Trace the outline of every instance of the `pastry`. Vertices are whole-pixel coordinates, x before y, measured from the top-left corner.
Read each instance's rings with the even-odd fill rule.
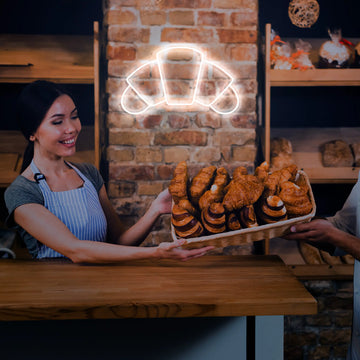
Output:
[[[254,206],[252,205],[248,205],[240,209],[239,214],[240,224],[241,222],[242,227],[246,228],[250,228],[258,226],[257,218],[255,212]]]
[[[187,199],[187,190],[188,176],[187,165],[185,161],[181,161],[176,167],[173,174],[173,177],[170,183],[169,187],[169,191],[175,203],[177,203],[182,199]]]
[[[287,220],[287,212],[284,204],[282,200],[278,196],[274,195],[275,196],[270,196],[265,199],[261,203],[257,211],[258,217],[263,223],[268,224],[274,223],[283,220]]]
[[[345,141],[341,140],[334,140],[323,144],[320,148],[322,155],[322,162],[325,167],[352,167],[354,160],[350,146]]]
[[[351,148],[354,155],[354,166],[356,167],[360,167],[360,143],[353,143],[352,145],[351,143]]]
[[[223,198],[224,194],[224,190],[229,180],[229,176],[227,170],[222,167],[217,169],[213,184],[210,189],[205,192],[200,198],[198,203],[200,210],[202,210],[207,207],[213,202],[221,202]]]
[[[341,256],[341,260],[344,262],[342,263],[349,264],[353,265],[355,261],[354,257],[352,255],[348,254]]]
[[[308,195],[307,188],[301,187],[290,181],[287,181],[281,184],[281,190],[279,196],[284,203],[289,217],[296,217],[306,215],[310,213],[312,209],[312,205]]]
[[[198,220],[186,210],[175,204],[173,207],[172,212],[171,221],[174,227],[175,232],[178,236],[182,238],[187,238],[198,237],[204,234],[204,229],[202,225],[199,220]]]
[[[232,212],[227,215],[227,229],[230,231],[238,230],[241,229],[241,225],[239,220],[236,214]]]
[[[333,256],[331,255],[327,252],[323,250],[320,250],[320,253],[324,262],[330,265],[338,265],[342,264],[342,261],[340,257],[338,256]]]
[[[204,228],[211,234],[215,234],[223,232],[226,230],[226,223],[225,210],[221,203],[215,203],[215,202],[210,204],[207,208],[203,209],[201,213],[201,218]]]
[[[306,264],[324,264],[324,262],[321,256],[319,249],[313,246],[308,243],[301,241],[299,241],[298,244],[299,251],[303,258]]]
[[[226,210],[230,212],[240,209],[245,206],[253,204],[258,200],[261,195],[263,191],[264,187],[262,183],[256,176],[252,175],[242,175],[244,178],[240,181],[232,180],[229,185],[226,193],[222,202]]]
[[[235,180],[239,180],[243,178],[243,175],[248,175],[248,173],[247,168],[243,166],[238,166],[240,167],[235,168],[233,172],[232,179]]]
[[[190,214],[196,217],[199,215],[197,210],[196,209],[188,199],[180,199],[177,205],[181,208],[188,211]]]
[[[267,180],[269,175],[269,164],[265,161],[256,167],[254,174],[261,182],[263,182]]]
[[[288,139],[284,138],[272,138],[270,144],[270,165],[273,170],[278,170],[288,166],[294,163],[292,157],[292,144]]]
[[[190,194],[190,199],[193,203],[197,205],[200,198],[205,192],[207,190],[208,190],[213,180],[214,174],[215,176],[216,167],[214,166],[210,166],[202,169],[195,176],[192,180],[189,190]]]
[[[298,170],[297,166],[294,164],[292,164],[280,170],[277,170],[271,173],[268,177],[264,184],[265,190],[264,188],[263,198],[274,195],[278,195],[282,183],[288,181],[295,181]]]

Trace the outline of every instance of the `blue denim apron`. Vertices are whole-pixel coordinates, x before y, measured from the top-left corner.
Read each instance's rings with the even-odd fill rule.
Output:
[[[45,178],[40,172],[32,160],[31,169],[34,174],[38,174],[37,181],[44,198],[44,205],[47,209],[61,220],[78,239],[83,240],[89,240],[103,242],[106,240],[107,225],[106,218],[100,203],[98,194],[91,181],[84,176],[78,169],[71,164],[67,163],[71,168],[73,168],[84,182],[82,187],[66,191],[54,192],[49,188]],[[66,257],[43,244],[40,244],[37,259],[49,258]]]

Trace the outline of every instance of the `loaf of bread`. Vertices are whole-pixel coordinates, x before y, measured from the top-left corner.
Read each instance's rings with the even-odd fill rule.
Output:
[[[354,143],[350,145],[354,156],[354,166],[359,167],[360,167],[360,143]]]
[[[288,166],[294,163],[292,156],[293,151],[291,142],[287,139],[281,137],[271,138],[270,145],[270,164],[272,170],[278,170]]]
[[[320,151],[322,155],[322,160],[323,166],[328,167],[352,167],[354,162],[353,155],[349,144],[342,140],[333,140],[320,145]]]

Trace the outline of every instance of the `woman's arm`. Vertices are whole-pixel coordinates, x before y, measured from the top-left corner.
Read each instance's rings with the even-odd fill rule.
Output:
[[[291,227],[291,233],[285,236],[286,239],[291,240],[307,241],[320,247],[324,246],[324,244],[328,244],[332,245],[334,249],[337,247],[342,249],[356,258],[360,260],[360,239],[357,237],[341,230],[335,227],[330,221],[322,219],[317,219],[307,223],[299,224]]]
[[[64,223],[42,205],[32,203],[19,206],[14,212],[14,218],[16,222],[30,234],[39,241],[49,247],[69,258],[76,263],[106,263],[137,259],[154,258],[158,259],[162,258],[166,258],[184,261],[203,255],[213,247],[205,247],[200,249],[186,250],[179,248],[184,242],[182,239],[171,243],[162,243],[156,247],[139,247],[125,246],[84,240],[80,240],[71,233]]]
[[[171,211],[171,195],[167,189],[161,192],[158,196],[152,203],[150,207],[139,221],[126,231],[122,225],[120,220],[113,207],[107,195],[105,187],[103,185],[99,193],[100,202],[106,216],[108,225],[108,232],[112,242],[124,245],[138,245],[144,240],[151,230],[156,221],[161,214],[170,213]]]

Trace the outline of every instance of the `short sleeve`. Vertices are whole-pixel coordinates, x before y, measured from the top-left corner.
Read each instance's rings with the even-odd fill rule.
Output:
[[[22,176],[18,176],[10,186],[6,190],[4,196],[5,202],[9,215],[6,222],[8,226],[12,227],[16,225],[13,219],[13,214],[15,209],[20,206],[26,204],[34,203],[44,205],[44,199],[42,194],[36,182],[31,181]]]
[[[100,173],[96,167],[92,164],[88,163],[74,163],[73,165],[84,175],[89,179],[95,188],[98,194],[100,190],[104,183],[103,179]]]

